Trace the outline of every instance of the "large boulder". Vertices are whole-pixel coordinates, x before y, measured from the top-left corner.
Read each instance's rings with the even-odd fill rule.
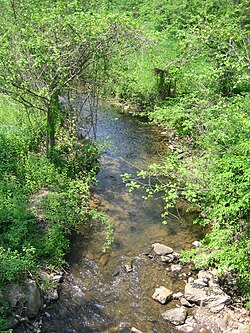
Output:
[[[11,283],[8,287],[6,291],[6,296],[5,294],[6,299],[11,306],[14,313],[22,317],[27,317],[31,319],[35,318],[39,312],[41,308],[42,304],[42,296],[40,290],[37,285],[35,281],[28,279],[22,284]]]
[[[222,290],[218,285],[214,283],[209,285],[208,281],[203,280],[205,279],[197,279],[187,283],[185,287],[185,293],[184,295],[187,301],[203,306],[207,306],[212,312],[218,312],[223,309],[225,304],[229,303],[231,298],[225,293]]]
[[[184,306],[179,308],[175,308],[165,311],[167,312],[162,313],[162,317],[166,320],[170,322],[175,325],[181,325],[185,323],[185,320],[187,316],[187,311]]]
[[[163,256],[170,254],[171,254],[175,251],[172,248],[162,244],[158,243],[154,243],[153,245],[152,243],[152,248],[156,255]]]

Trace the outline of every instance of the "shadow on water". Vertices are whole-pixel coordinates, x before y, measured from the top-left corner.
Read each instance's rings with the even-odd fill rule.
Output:
[[[58,314],[59,314],[56,318],[51,320],[49,327],[49,332],[60,332],[52,327],[60,327],[60,331],[64,333],[79,333],[77,332],[94,333],[104,331],[107,325],[113,321],[104,313],[99,304],[99,300],[86,300],[88,301],[81,300],[80,304],[77,303],[76,299],[74,299],[74,302],[70,302],[67,307],[64,302],[63,308],[59,308]]]
[[[170,218],[166,226],[161,223],[161,213],[163,209],[163,204],[161,200],[153,200],[143,201],[141,197],[142,191],[129,192],[122,182],[121,176],[124,172],[135,174],[137,169],[145,168],[150,164],[161,160],[160,154],[165,148],[161,141],[159,129],[139,124],[134,119],[111,110],[101,110],[99,116],[97,127],[97,139],[110,142],[102,156],[101,168],[97,177],[98,181],[94,189],[94,195],[99,204],[101,210],[105,211],[115,228],[115,241],[109,253],[103,255],[102,246],[104,236],[102,230],[75,235],[72,240],[71,252],[68,258],[71,266],[70,274],[65,278],[60,291],[60,300],[50,309],[50,317],[45,320],[42,332],[46,333],[67,332],[71,333],[75,332],[82,333],[94,332],[107,333],[113,332],[126,333],[126,327],[118,328],[121,323],[133,326],[146,333],[169,333],[176,331],[165,323],[161,317],[161,313],[176,305],[175,301],[163,306],[151,298],[155,288],[162,285],[176,292],[184,289],[184,282],[179,275],[166,269],[166,264],[159,264],[142,254],[152,243],[161,242],[172,247],[176,252],[189,247],[191,243],[202,236],[202,231],[191,223],[194,217],[191,213],[182,215],[181,218]],[[125,268],[128,264],[133,268],[129,273]],[[173,215],[178,215],[178,211],[172,211]]]

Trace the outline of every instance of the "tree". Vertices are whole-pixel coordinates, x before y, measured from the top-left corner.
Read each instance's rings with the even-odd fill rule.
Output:
[[[0,30],[0,92],[8,95],[22,104],[28,109],[39,111],[46,116],[46,153],[55,146],[57,126],[65,120],[66,115],[60,107],[59,97],[67,92],[68,102],[72,101],[73,92],[91,92],[97,85],[97,81],[101,79],[103,74],[108,69],[108,63],[119,47],[126,49],[129,45],[129,37],[130,33],[125,21],[114,15],[108,15],[104,17],[92,11],[91,3],[74,1],[46,1],[40,2],[35,0],[7,1],[1,0],[0,4],[3,15]]]

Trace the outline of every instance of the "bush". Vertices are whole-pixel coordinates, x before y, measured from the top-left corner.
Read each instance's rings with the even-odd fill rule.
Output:
[[[64,264],[64,257],[69,248],[69,234],[81,224],[86,224],[90,221],[89,205],[90,187],[94,179],[98,165],[99,154],[97,148],[89,141],[80,142],[77,138],[75,127],[67,131],[62,128],[58,143],[49,157],[42,155],[43,147],[36,146],[36,138],[40,136],[39,132],[30,129],[30,121],[26,117],[24,110],[17,109],[8,101],[0,99],[1,106],[0,111],[1,126],[0,131],[0,212],[0,235],[1,239],[0,264],[0,284],[17,279],[30,270],[34,272],[39,265],[52,264],[56,267]],[[8,118],[4,118],[5,110],[8,110]]]

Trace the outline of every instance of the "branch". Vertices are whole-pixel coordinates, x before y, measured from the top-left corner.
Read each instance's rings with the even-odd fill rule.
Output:
[[[47,102],[48,102],[48,99],[46,97],[42,96],[41,96],[33,91],[27,88],[21,86],[14,82],[11,82],[11,85],[18,89],[22,91],[24,91],[30,95],[34,96],[35,97],[39,98]]]

